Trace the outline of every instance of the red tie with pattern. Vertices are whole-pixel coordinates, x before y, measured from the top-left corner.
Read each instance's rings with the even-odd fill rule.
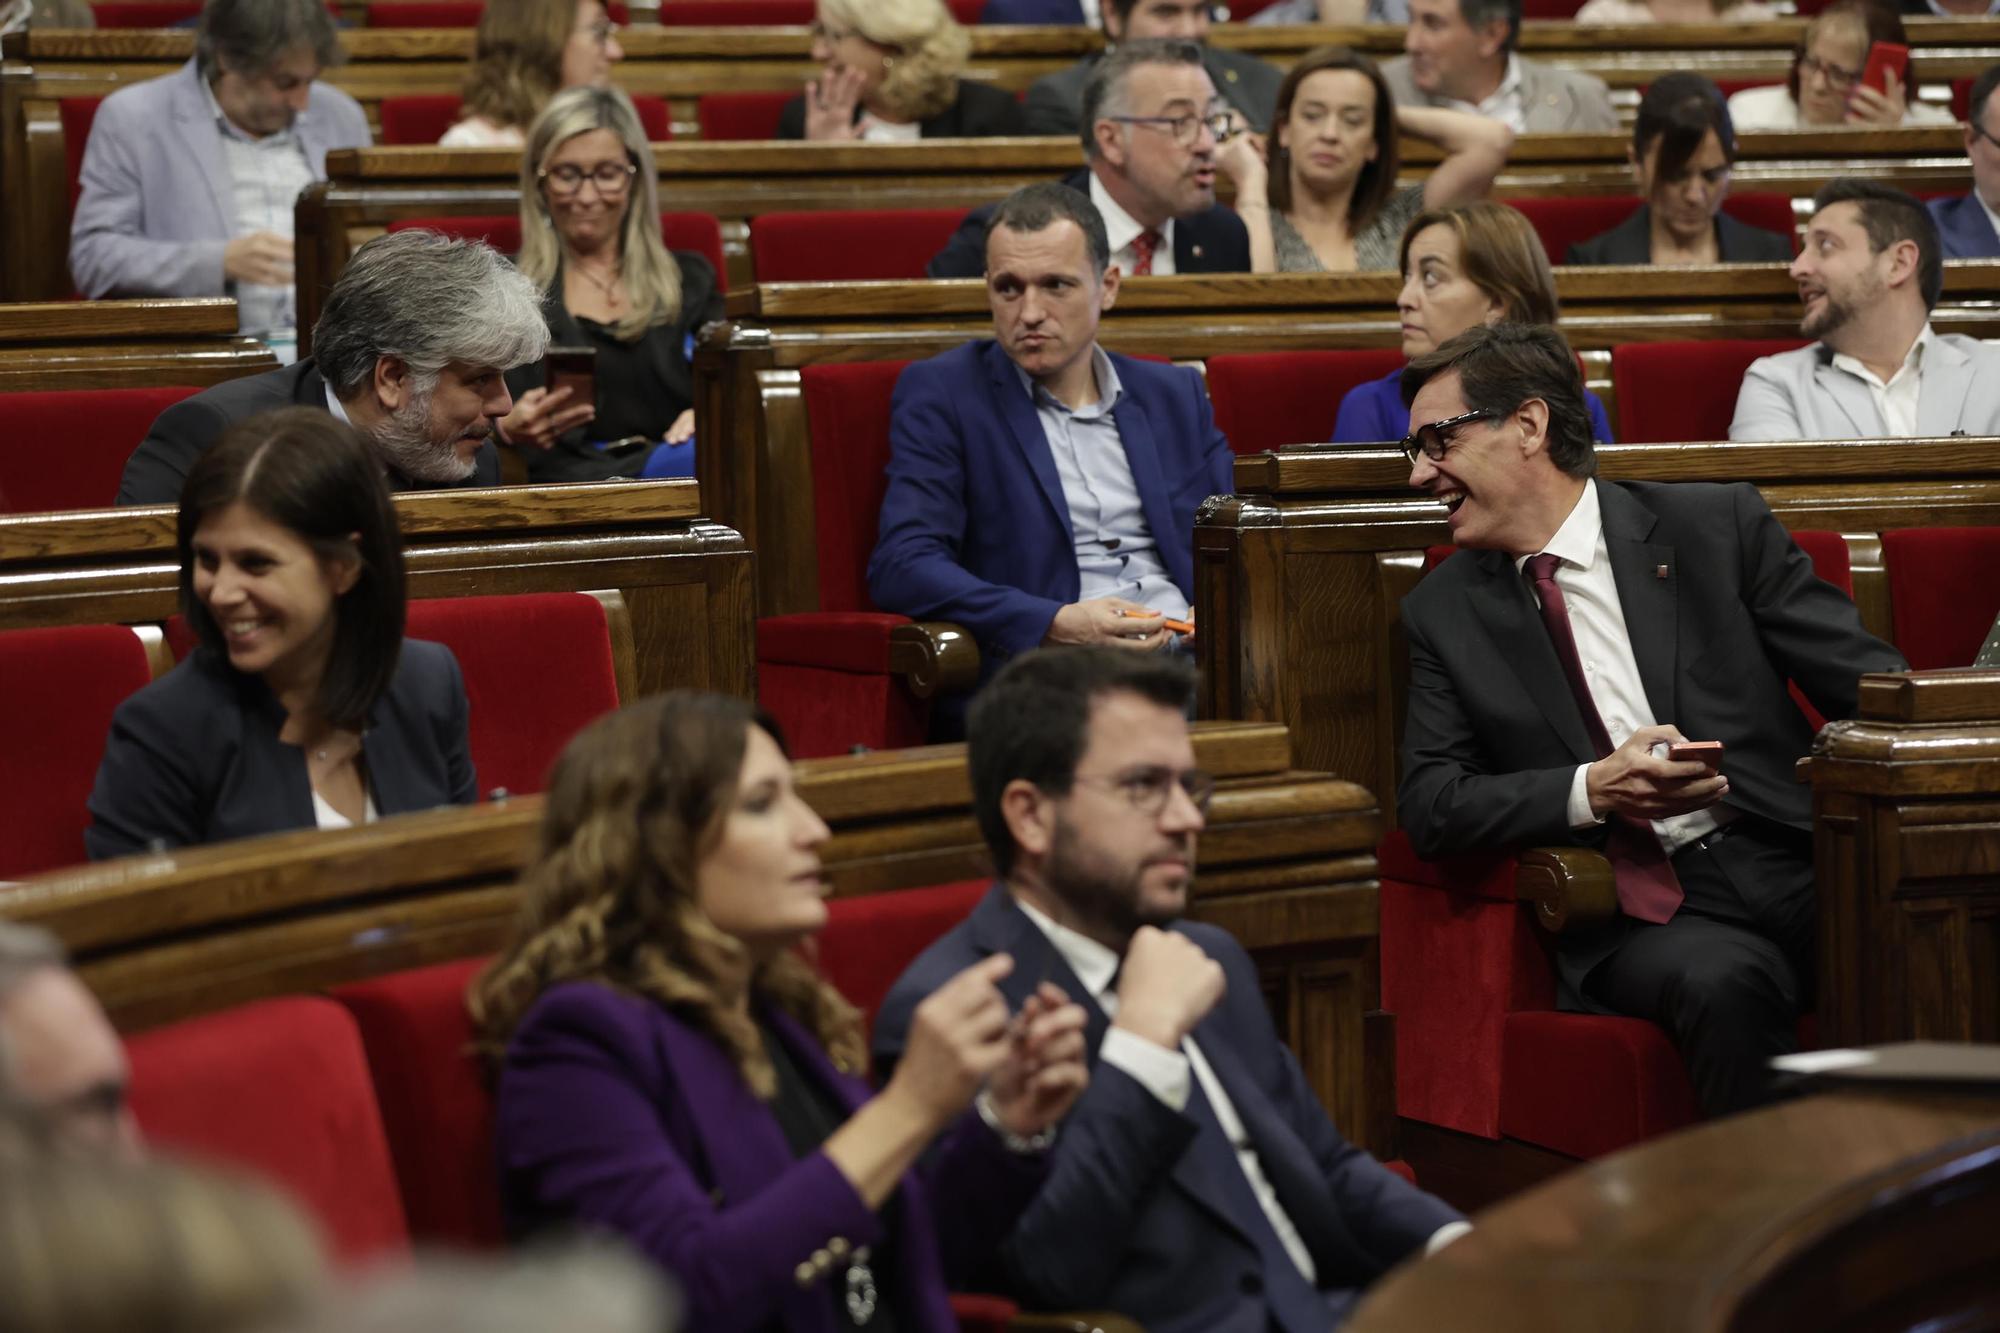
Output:
[[[1683,892],[1671,863],[1650,825],[1613,815],[1606,849],[1613,867],[1620,906],[1627,916],[1661,925],[1671,919],[1683,901]],[[1562,558],[1545,552],[1530,558],[1525,564],[1532,578],[1544,623],[1599,760],[1612,753],[1612,745],[1585,678],[1563,594],[1554,576]]]
[[[1136,236],[1131,243],[1135,259],[1130,276],[1150,276],[1153,272],[1153,257],[1162,238],[1159,232],[1149,229]]]

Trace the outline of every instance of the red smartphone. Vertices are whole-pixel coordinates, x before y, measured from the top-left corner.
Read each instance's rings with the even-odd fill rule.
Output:
[[[1714,766],[1719,764],[1725,745],[1718,741],[1685,741],[1669,744],[1666,754],[1667,762],[1698,762]]]
[[[1910,53],[1907,45],[1878,41],[1872,44],[1866,60],[1860,83],[1886,95],[1889,74],[1893,71],[1899,81],[1904,80]],[[1906,87],[1902,90],[1906,99],[1911,97],[1911,90]]]
[[[586,403],[595,405],[595,369],[596,349],[589,347],[551,347],[546,355],[544,363],[545,384],[551,395],[564,386],[572,389],[571,397],[561,405],[562,409]]]

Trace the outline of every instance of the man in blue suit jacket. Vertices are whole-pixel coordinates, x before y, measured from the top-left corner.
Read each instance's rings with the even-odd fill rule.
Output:
[[[1326,1333],[1364,1287],[1397,1263],[1448,1242],[1466,1228],[1460,1215],[1342,1139],[1318,1103],[1292,1053],[1279,1041],[1249,956],[1225,930],[1182,921],[1213,779],[1196,768],[1184,714],[1194,676],[1179,657],[1082,647],[1038,652],[1009,665],[974,705],[968,755],[977,817],[1002,878],[969,918],[930,947],[893,986],[874,1025],[877,1065],[894,1065],[917,1004],[966,964],[1005,951],[1016,963],[999,987],[1016,1007],[1046,979],[1085,1007],[1091,1083],[1059,1128],[1042,1186],[998,1248],[992,1279],[1030,1308],[1114,1309],[1157,1333]]]
[[[989,671],[1006,658],[1048,642],[1109,644],[1139,651],[1163,648],[1175,638],[1163,620],[1184,618],[1192,602],[1192,534],[1195,510],[1208,496],[1232,490],[1231,455],[1194,371],[1106,354],[1094,341],[1099,319],[1119,291],[1103,222],[1087,198],[1060,184],[1040,184],[1017,191],[994,211],[986,244],[987,281],[998,340],[977,340],[906,369],[892,399],[891,458],[868,586],[883,610],[961,624],[978,640]]]
[[[1996,140],[1988,111],[1992,93],[2000,84],[2000,64],[1982,73],[1971,89],[1964,136],[1975,188],[1965,196],[1933,198],[1927,205],[1936,223],[1945,259],[2000,258],[2000,231],[1995,230],[2000,208],[2000,140]]]

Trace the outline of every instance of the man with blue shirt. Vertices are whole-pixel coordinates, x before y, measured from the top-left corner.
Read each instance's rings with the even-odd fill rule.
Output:
[[[1941,197],[1930,200],[1927,206],[1936,223],[1945,259],[2000,258],[2000,179],[2000,140],[1994,137],[2000,126],[2000,116],[1990,112],[1993,91],[2000,86],[2000,64],[1981,74],[1972,86],[1964,135],[1973,181],[1973,190],[1963,196]]]

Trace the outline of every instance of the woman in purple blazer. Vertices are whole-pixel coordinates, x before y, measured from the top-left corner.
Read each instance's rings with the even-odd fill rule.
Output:
[[[824,821],[799,797],[775,725],[740,699],[675,691],[601,717],[569,744],[551,778],[538,861],[522,877],[523,913],[512,942],[470,988],[473,1020],[497,1069],[496,1141],[503,1207],[513,1235],[564,1225],[614,1232],[653,1258],[682,1284],[691,1328],[707,1330],[955,1330],[946,1289],[976,1274],[1039,1184],[1048,1139],[1086,1082],[1082,1009],[1046,985],[1012,1017],[995,984],[1013,965],[1004,955],[967,969],[918,1009],[911,1048],[878,1094],[859,1081],[868,1059],[860,1016],[797,951],[825,922]]]

